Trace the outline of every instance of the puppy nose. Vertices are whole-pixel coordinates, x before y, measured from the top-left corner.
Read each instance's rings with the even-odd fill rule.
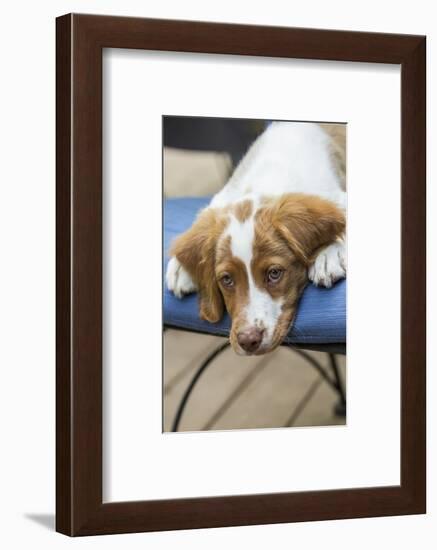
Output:
[[[237,339],[238,343],[243,350],[247,352],[252,353],[256,351],[259,347],[261,343],[263,334],[263,330],[253,327],[237,334]]]

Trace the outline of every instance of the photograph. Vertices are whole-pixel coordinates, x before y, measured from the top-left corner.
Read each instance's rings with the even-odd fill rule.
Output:
[[[346,154],[347,122],[331,122],[201,117],[165,115],[162,119],[163,149],[163,432],[183,432],[346,425],[346,312],[347,243],[346,238],[347,200]]]

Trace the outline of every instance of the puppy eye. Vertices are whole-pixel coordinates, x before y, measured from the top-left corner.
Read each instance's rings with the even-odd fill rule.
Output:
[[[226,274],[221,277],[221,281],[222,285],[228,288],[232,287],[234,284],[234,282],[232,278],[229,274]]]
[[[267,276],[267,281],[270,283],[276,283],[281,279],[283,274],[283,270],[279,268],[272,268],[268,271]]]

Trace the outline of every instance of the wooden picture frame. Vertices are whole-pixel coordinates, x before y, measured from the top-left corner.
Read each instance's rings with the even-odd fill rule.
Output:
[[[367,517],[426,513],[425,386],[425,206],[426,130],[425,37],[421,36],[255,26],[70,14],[58,18],[56,24],[57,178],[57,245],[56,460],[56,530],[71,536]],[[106,47],[360,62],[401,64],[401,159],[402,226],[401,299],[401,482],[399,486],[390,486],[316,491],[106,503],[102,502],[102,94],[102,50]]]

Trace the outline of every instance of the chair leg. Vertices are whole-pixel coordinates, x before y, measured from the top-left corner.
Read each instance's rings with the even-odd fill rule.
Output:
[[[332,372],[334,376],[336,389],[339,396],[339,399],[337,403],[334,408],[334,411],[337,416],[346,416],[346,395],[343,383],[340,374],[338,365],[337,360],[334,354],[329,354],[330,364]]]
[[[334,406],[334,411],[337,416],[346,416],[346,395],[340,375],[336,358],[334,354],[328,352],[330,363],[330,367],[333,373],[333,377],[330,376],[318,361],[307,352],[291,346],[288,348],[302,357],[318,371],[323,378],[338,394],[338,403]]]
[[[299,355],[304,359],[312,366],[316,369],[326,382],[337,392],[337,387],[335,381],[332,380],[330,376],[326,371],[324,367],[312,356],[307,352],[303,350],[289,346],[288,349],[295,353]]]
[[[202,363],[196,372],[186,390],[179,404],[173,423],[171,430],[173,432],[177,432],[180,422],[182,416],[190,396],[193,390],[201,376],[206,369],[215,358],[223,351],[230,346],[230,342],[227,341],[223,343],[209,354]]]

